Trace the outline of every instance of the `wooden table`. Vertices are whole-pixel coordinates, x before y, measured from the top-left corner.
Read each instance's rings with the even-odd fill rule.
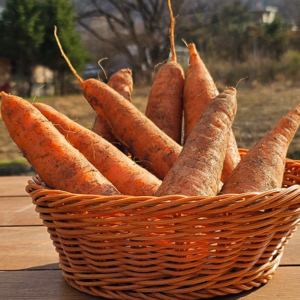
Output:
[[[100,299],[95,297],[84,294],[70,287],[64,280],[59,269],[58,258],[48,234],[37,214],[29,196],[25,193],[25,187],[30,177],[0,177],[0,300],[7,300],[15,299],[42,300],[85,300]],[[215,300],[231,300],[235,299],[258,300],[269,300],[300,299],[300,230],[294,236],[287,246],[279,268],[274,278],[265,285],[257,289],[231,296],[220,297],[212,298]]]

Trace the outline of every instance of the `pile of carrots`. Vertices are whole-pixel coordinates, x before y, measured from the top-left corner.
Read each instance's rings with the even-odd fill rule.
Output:
[[[92,131],[86,129],[45,104],[32,104],[16,96],[1,93],[2,104],[1,109],[2,117],[11,136],[22,152],[24,156],[38,173],[48,187],[79,194],[150,196],[183,195],[188,196],[214,196],[218,194],[240,194],[250,192],[263,192],[281,187],[285,168],[285,159],[289,145],[295,134],[300,123],[300,103],[293,109],[241,159],[232,129],[232,124],[237,111],[237,95],[236,88],[230,87],[219,93],[210,74],[198,53],[194,44],[189,44],[190,64],[186,77],[182,68],[177,62],[174,44],[174,29],[175,23],[169,0],[171,23],[170,35],[172,55],[169,62],[161,67],[154,80],[149,97],[145,116],[131,102],[131,94],[133,89],[132,72],[128,69],[121,70],[112,76],[107,84],[95,79],[82,80],[73,68],[63,51],[56,34],[57,41],[63,55],[80,84],[83,94],[97,114]],[[184,120],[184,131],[182,127],[182,116]]]

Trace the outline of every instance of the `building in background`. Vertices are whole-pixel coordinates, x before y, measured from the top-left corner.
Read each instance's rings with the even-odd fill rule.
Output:
[[[274,20],[278,11],[278,7],[270,5],[268,5],[268,1],[264,0],[262,1],[258,1],[256,0],[252,2],[252,12],[255,14],[257,22],[261,22],[269,24],[273,23]]]
[[[49,96],[54,95],[54,73],[49,69],[40,65],[35,67],[33,74],[33,83],[31,96]],[[13,94],[17,94],[17,86],[25,84],[23,79],[18,77],[17,73],[14,67],[14,62],[9,59],[4,57],[0,55],[0,89],[2,86],[2,90],[5,91],[3,87],[9,86],[9,92]]]

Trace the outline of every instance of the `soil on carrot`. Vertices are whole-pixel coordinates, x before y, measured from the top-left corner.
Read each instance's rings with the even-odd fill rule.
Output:
[[[300,96],[300,88],[296,88],[281,86],[276,83],[265,87],[247,88],[241,83],[238,89],[237,95],[238,107],[237,114],[233,126],[233,131],[236,137],[239,148],[250,148],[265,135],[265,133],[272,129],[279,120],[282,117],[300,101],[296,98]],[[71,96],[59,97],[36,98],[34,102],[41,102],[52,106],[57,110],[65,114],[82,125],[88,128],[92,128],[95,117],[95,113],[83,96],[79,95],[69,95]],[[0,161],[8,162],[18,160],[23,156],[9,136],[8,132],[0,115]],[[144,88],[134,89],[132,96],[132,103],[140,110],[144,113],[146,108],[148,96],[150,88]],[[295,159],[300,159],[300,128],[290,146],[288,157]],[[33,98],[28,100],[32,102]]]

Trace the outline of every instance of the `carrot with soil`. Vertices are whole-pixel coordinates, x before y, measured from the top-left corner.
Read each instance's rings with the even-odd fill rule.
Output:
[[[116,195],[120,194],[116,188],[77,150],[70,145],[66,140],[44,116],[33,106],[28,102],[18,97],[6,94],[2,91],[1,96],[2,101],[1,110],[3,119],[11,137],[21,150],[24,156],[38,173],[48,187],[73,193],[84,194],[112,195]]]
[[[225,182],[221,192],[223,194],[255,192],[263,192],[277,188],[281,188],[285,169],[285,160],[288,148],[300,124],[300,103],[277,123],[275,127],[264,136],[242,159],[234,171],[229,176]]]
[[[190,66],[187,73],[184,89],[183,103],[184,109],[185,131],[185,140],[187,140],[188,136],[207,106],[219,93],[210,74],[198,53],[194,44],[189,44],[188,47],[190,54]],[[237,165],[239,163],[240,159],[236,141],[232,130],[230,130],[230,136],[222,173],[221,181],[224,182],[228,176]]]
[[[51,121],[58,131],[65,136],[65,138],[89,160],[100,172],[103,175],[124,195],[143,196],[153,196],[162,182],[146,170],[135,163],[129,158],[108,142],[93,132],[74,122],[66,116],[47,105],[40,103],[35,103],[34,106],[50,121]]]
[[[83,81],[72,66],[62,49],[57,37],[57,40],[63,55],[80,84],[85,97],[97,113],[101,111],[105,114],[108,124],[116,138],[122,142],[129,150],[132,155],[140,159],[141,164],[160,179],[164,178],[178,157],[181,151],[181,146],[164,133],[151,121],[145,116],[133,105],[118,93],[104,83],[94,79],[90,79]]]
[[[146,111],[146,116],[177,143],[181,144],[182,120],[183,99],[184,77],[184,72],[181,66],[177,63],[177,59],[175,49],[174,35],[175,19],[174,19],[170,0],[168,0],[171,22],[170,32],[171,52],[172,54],[171,61],[162,66],[156,76],[149,95]]]
[[[126,99],[131,102],[131,95],[133,88],[132,71],[129,69],[122,69],[117,72],[111,76],[107,84],[116,91]],[[99,111],[96,117],[92,130],[100,136],[101,136],[108,141],[116,146],[121,150],[123,150],[119,142],[114,136],[111,131],[107,123],[105,115]]]
[[[131,70],[127,68],[128,69],[122,69],[112,75],[109,80],[107,84],[109,86],[121,95],[127,100],[131,103],[131,94],[133,90],[133,85],[132,72]]]
[[[218,193],[223,165],[226,153],[226,149],[229,139],[231,126],[236,113],[237,106],[236,101],[236,90],[233,88],[228,88],[214,99],[210,103],[191,132],[179,157],[164,180],[157,192],[156,196],[174,195],[178,194],[188,196],[213,196]]]

